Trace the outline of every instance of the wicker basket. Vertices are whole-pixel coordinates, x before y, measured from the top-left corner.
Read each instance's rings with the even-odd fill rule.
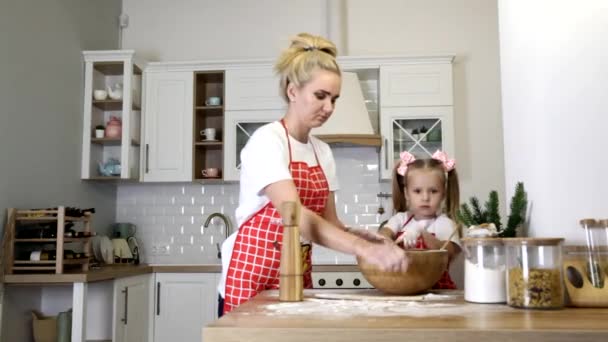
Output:
[[[367,263],[362,258],[357,258],[358,263],[362,273],[368,282],[377,289],[387,294],[396,295],[408,295],[420,293],[431,288],[441,277],[443,272],[447,270],[448,262],[448,254],[446,250],[407,250],[406,253],[410,261],[407,272],[384,272]]]

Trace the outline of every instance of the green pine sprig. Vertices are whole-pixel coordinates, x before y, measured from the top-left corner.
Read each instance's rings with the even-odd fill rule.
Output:
[[[482,209],[478,198],[474,196],[469,199],[469,204],[465,203],[462,204],[456,214],[457,220],[466,227],[474,225],[480,225],[486,223],[493,223],[498,231],[500,237],[515,237],[517,228],[524,223],[527,206],[527,195],[524,187],[523,182],[518,182],[510,204],[510,212],[508,216],[506,225],[503,229],[499,208],[499,199],[497,191],[494,190],[489,193],[489,197]]]

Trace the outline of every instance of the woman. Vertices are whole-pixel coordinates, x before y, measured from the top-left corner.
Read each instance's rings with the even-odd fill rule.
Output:
[[[324,38],[303,33],[293,39],[290,48],[283,52],[275,66],[275,71],[280,75],[281,94],[288,103],[287,112],[281,120],[266,125],[256,130],[241,153],[240,199],[236,214],[239,230],[231,235],[222,246],[223,273],[218,289],[220,293],[220,316],[222,312],[221,298],[224,298],[223,311],[227,312],[264,290],[279,288],[280,244],[282,238],[281,203],[288,201],[298,201],[302,204],[299,226],[303,242],[302,249],[305,264],[304,288],[312,288],[311,273],[311,241],[341,252],[357,255],[385,270],[404,270],[408,267],[405,252],[388,240],[363,230],[351,235],[337,217],[333,193],[337,188],[335,165],[331,151],[327,144],[310,135],[311,129],[318,127],[328,120],[332,113],[341,88],[341,74],[335,58],[337,52],[334,44]]]

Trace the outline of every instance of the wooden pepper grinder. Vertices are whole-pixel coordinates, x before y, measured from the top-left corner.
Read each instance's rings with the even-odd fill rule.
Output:
[[[303,300],[303,270],[299,230],[298,226],[300,211],[299,203],[295,202],[285,202],[282,204],[283,236],[281,249],[280,268],[279,300],[291,302]]]

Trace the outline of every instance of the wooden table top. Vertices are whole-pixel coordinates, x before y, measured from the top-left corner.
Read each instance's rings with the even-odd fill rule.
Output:
[[[567,308],[555,310],[531,310],[512,308],[503,304],[477,304],[465,302],[461,292],[453,292],[419,301],[341,300],[319,298],[322,294],[332,293],[378,295],[377,290],[305,290],[304,302],[284,303],[278,302],[278,291],[266,291],[226,315],[203,328],[203,340],[207,342],[250,341],[277,341],[284,339],[288,341],[345,341],[426,341],[515,341],[608,341],[608,308]]]

